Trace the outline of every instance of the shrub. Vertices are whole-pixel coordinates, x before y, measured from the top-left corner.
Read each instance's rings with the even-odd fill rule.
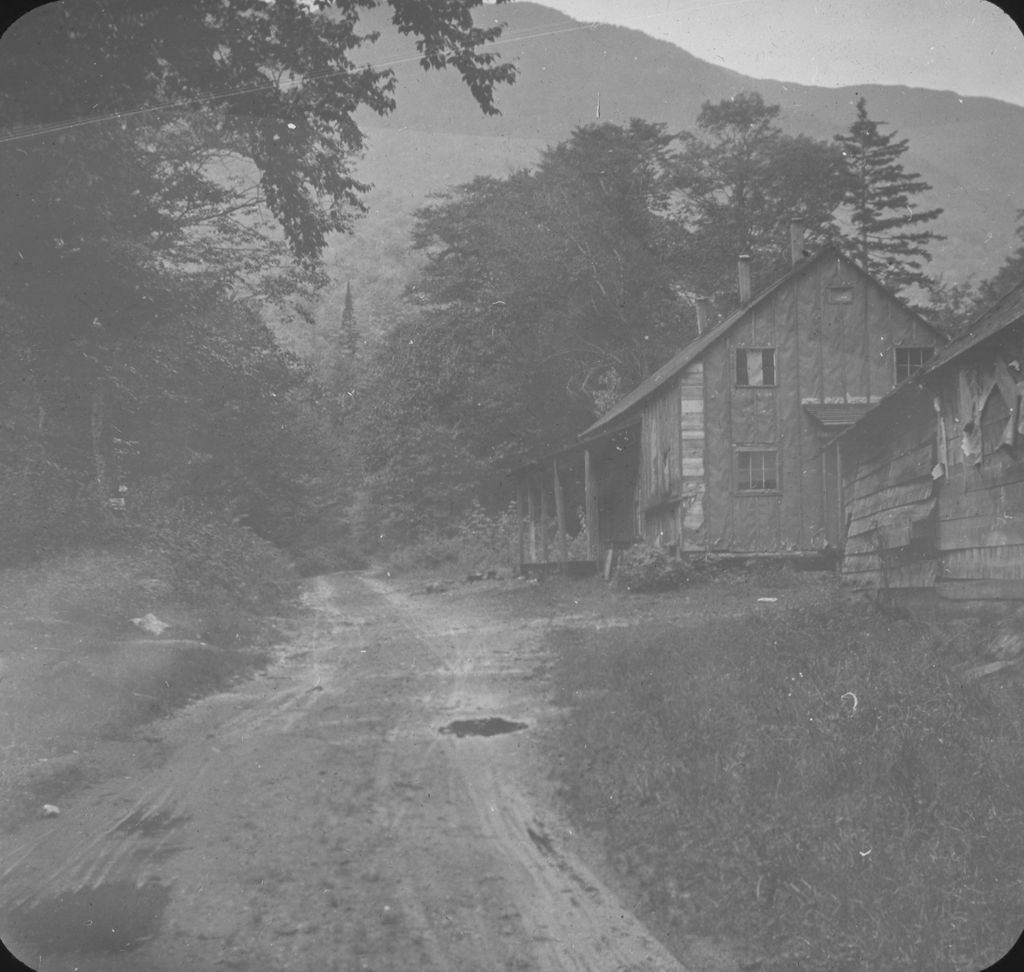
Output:
[[[389,568],[395,572],[405,572],[415,570],[435,570],[442,567],[458,565],[460,555],[460,541],[453,537],[435,537],[426,538],[398,549],[391,553],[388,559]]]
[[[220,604],[254,614],[270,614],[288,609],[297,591],[297,573],[286,555],[249,529],[209,510],[182,502],[171,505],[164,503],[158,493],[139,490],[132,498],[123,523],[124,535],[167,565],[174,592],[193,604]]]
[[[494,513],[487,513],[478,502],[473,502],[459,522],[456,535],[459,543],[458,565],[468,568],[482,568],[500,565],[511,566],[515,563],[517,538],[517,522],[514,502],[504,510]]]
[[[420,569],[457,568],[463,570],[477,570],[499,566],[510,566],[514,565],[517,537],[517,524],[514,504],[499,513],[488,513],[479,504],[474,502],[448,535],[433,533],[393,551],[388,556],[389,567],[394,571],[406,571]]]
[[[12,462],[0,462],[0,563],[4,566],[31,562],[86,544],[96,545],[116,539],[118,530],[115,518],[97,505],[91,484],[67,469],[38,457],[17,456]]]
[[[615,575],[616,583],[625,590],[639,592],[652,592],[672,590],[703,575],[705,567],[698,561],[688,561],[661,547],[646,543],[633,545],[621,555]]]

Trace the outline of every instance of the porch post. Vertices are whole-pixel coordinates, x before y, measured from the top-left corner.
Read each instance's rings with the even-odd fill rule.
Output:
[[[553,462],[553,475],[557,521],[560,539],[560,548],[559,553],[560,561],[564,572],[568,561],[568,541],[567,537],[564,500],[557,458]]]
[[[526,488],[525,487],[525,477],[521,474],[517,479],[516,505],[517,519],[517,538],[518,564],[520,572],[525,561],[525,532],[524,513]]]
[[[846,535],[845,495],[842,462],[841,443],[837,441],[835,445],[836,455],[838,516],[837,537],[837,548],[840,555],[837,561],[837,570],[841,572],[842,566],[842,554],[845,549]]]
[[[600,556],[600,544],[597,501],[598,497],[596,479],[594,475],[591,451],[588,447],[584,452],[585,502],[585,512],[588,541],[588,558],[597,561]]]
[[[548,524],[550,515],[547,490],[544,487],[543,481],[540,481],[540,528],[542,561],[545,563],[549,562],[549,547]]]
[[[529,537],[530,562],[537,563],[537,532],[536,515],[535,486],[532,480],[528,486]]]

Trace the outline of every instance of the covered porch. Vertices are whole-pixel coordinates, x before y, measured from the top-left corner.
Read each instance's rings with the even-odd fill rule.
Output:
[[[639,428],[629,427],[608,435],[575,444],[526,462],[514,471],[518,517],[518,561],[521,574],[559,572],[577,576],[610,569],[616,551],[630,546],[639,536],[636,500],[639,453]]]

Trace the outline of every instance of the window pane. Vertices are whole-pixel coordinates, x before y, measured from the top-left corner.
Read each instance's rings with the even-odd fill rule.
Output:
[[[935,349],[928,347],[922,348],[896,348],[896,378],[898,382],[907,379],[922,369],[933,353]]]
[[[747,385],[750,383],[748,379],[747,358],[747,352],[744,350],[738,350],[736,353],[736,381],[737,385]]]
[[[764,384],[762,367],[762,359],[760,353],[756,352],[746,352],[748,377],[749,377],[748,384],[754,386],[759,386]]]
[[[736,385],[741,386],[751,386],[755,387],[772,386],[776,385],[775,372],[775,349],[737,349],[736,354]]]
[[[738,482],[738,489],[743,490],[753,491],[760,490],[778,490],[777,451],[746,451],[738,453],[737,458]]]

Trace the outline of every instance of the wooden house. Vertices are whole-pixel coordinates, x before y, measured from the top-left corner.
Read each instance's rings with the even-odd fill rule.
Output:
[[[591,556],[641,539],[682,552],[737,554],[816,554],[841,548],[844,533],[842,488],[837,451],[830,443],[918,368],[944,343],[942,335],[832,246],[806,256],[801,226],[794,222],[791,233],[792,268],[757,295],[751,295],[749,259],[740,257],[738,272],[741,308],[715,327],[707,328],[699,307],[699,336],[640,384],[582,434],[576,446],[521,471],[520,485],[532,537],[545,518],[544,497],[562,490],[567,479],[581,482]],[[523,561],[546,559],[550,551],[522,543]]]
[[[885,591],[905,602],[926,601],[930,607],[1024,601],[1024,419],[1021,414],[1021,396],[1024,392],[1024,284],[982,314],[965,333],[933,357],[912,380],[904,383],[836,442],[842,456],[847,526],[842,575],[850,584]]]

